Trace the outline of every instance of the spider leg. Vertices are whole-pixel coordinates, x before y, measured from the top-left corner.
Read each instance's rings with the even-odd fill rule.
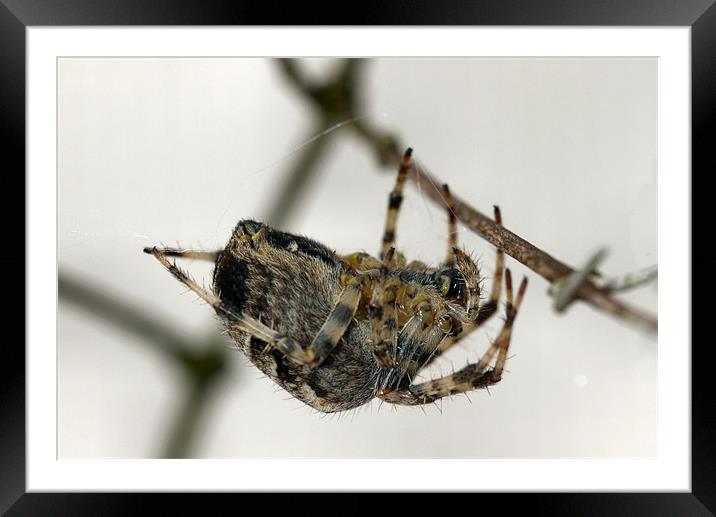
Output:
[[[400,280],[394,277],[388,278],[388,265],[393,258],[395,249],[391,247],[386,254],[381,269],[381,276],[374,284],[373,293],[368,308],[368,316],[371,324],[372,338],[369,344],[377,363],[382,367],[393,368],[397,365],[395,360],[397,331],[396,307],[397,291],[401,284]]]
[[[353,274],[345,273],[342,278],[344,285],[338,301],[310,345],[305,351],[310,359],[308,364],[312,367],[317,367],[324,361],[337,345],[352,321],[361,299],[362,280]]]
[[[209,251],[203,250],[193,250],[173,248],[159,248],[158,251],[166,257],[177,257],[191,259],[205,260],[215,262],[218,257],[224,250]],[[146,247],[142,250],[148,254],[153,254],[154,247]]]
[[[347,255],[341,255],[335,254],[336,258],[355,270],[359,272],[364,272],[372,270],[379,270],[383,267],[385,260],[380,260],[371,256],[364,252],[357,252]],[[393,249],[392,257],[385,265],[391,268],[408,268],[407,262],[403,254]]]
[[[193,279],[175,264],[171,263],[163,252],[156,248],[152,248],[151,253],[172,275],[194,292],[214,309],[219,314],[231,320],[243,331],[267,343],[268,347],[277,349],[296,363],[316,367],[328,356],[345,332],[351,321],[360,301],[361,281],[355,276],[346,274],[344,280],[345,285],[337,303],[310,345],[305,349],[288,336],[282,335],[254,318],[236,312],[216,295],[199,286]]]
[[[506,360],[511,338],[513,324],[525,293],[528,279],[524,278],[520,286],[515,303],[513,305],[511,276],[508,269],[506,273],[507,302],[505,323],[498,337],[477,363],[470,364],[453,374],[419,384],[411,385],[406,389],[394,391],[386,390],[377,396],[387,402],[403,405],[419,405],[433,402],[443,397],[488,387],[500,381]],[[497,355],[493,369],[487,367]]]
[[[496,254],[496,262],[495,273],[489,297],[485,304],[481,305],[476,319],[472,322],[468,323],[464,323],[461,332],[456,336],[446,337],[440,344],[431,359],[422,366],[425,367],[437,357],[479,328],[497,312],[498,304],[501,293],[505,259],[505,255],[502,248],[498,248]],[[494,206],[494,217],[497,224],[502,226],[502,221],[501,212],[498,206]]]
[[[443,184],[443,193],[447,207],[448,217],[448,248],[447,257],[445,263],[446,267],[454,267],[455,263],[455,255],[454,251],[457,247],[457,221],[454,209],[454,200],[447,184]]]
[[[476,319],[475,324],[477,326],[481,325],[497,312],[498,303],[501,292],[505,260],[504,250],[498,247],[496,255],[495,275],[493,280],[490,294],[487,302],[481,306]],[[502,218],[499,206],[494,205],[494,218],[497,225],[502,226]]]
[[[348,255],[336,255],[337,258],[347,266],[357,271],[365,271],[379,269],[382,267],[382,262],[375,258],[364,252],[355,252]]]
[[[383,236],[380,256],[381,260],[392,246],[394,248],[397,219],[399,211],[403,198],[403,192],[411,159],[412,149],[408,148],[403,156],[394,188],[389,197],[388,210],[386,217],[385,227]]]

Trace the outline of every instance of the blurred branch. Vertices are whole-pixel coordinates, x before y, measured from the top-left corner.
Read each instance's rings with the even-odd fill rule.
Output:
[[[620,278],[609,281],[604,287],[611,292],[621,292],[645,285],[657,279],[658,273],[658,269],[656,265],[633,272],[629,273]]]
[[[557,290],[566,279],[579,273],[573,269],[491,219],[454,195],[454,208],[457,218],[474,232],[495,246],[503,249],[509,255],[552,283],[558,282]],[[585,274],[582,279],[573,289],[573,297],[583,301],[621,320],[636,324],[655,333],[658,327],[657,317],[644,312],[612,297],[609,289],[596,286]],[[354,131],[373,151],[382,163],[398,167],[405,147],[397,138],[373,127],[364,118],[349,125]],[[331,106],[327,104],[322,96],[316,93],[316,88],[304,79],[297,69],[294,61],[278,60],[290,84],[321,111],[330,112]],[[414,160],[409,177],[422,188],[422,192],[441,207],[447,206],[442,191],[438,186],[444,184],[422,165],[416,166]],[[346,99],[341,103],[332,98],[332,102],[347,107],[342,116],[345,120],[357,118],[354,108],[357,87],[354,81],[349,92],[345,92]],[[357,67],[362,60],[348,58],[343,68]]]
[[[556,312],[563,312],[574,301],[577,291],[597,269],[598,265],[603,261],[607,253],[606,249],[602,248],[594,253],[580,270],[576,271],[569,275],[558,279],[552,283],[548,292],[553,298],[554,302],[553,306]]]
[[[341,62],[337,71],[330,80],[320,83],[312,82],[301,73],[293,60],[279,60],[283,74],[291,81],[301,85],[301,89],[312,101],[316,109],[316,122],[307,140],[315,135],[326,133],[358,110],[359,99],[357,93],[362,65],[361,60],[346,60]],[[288,174],[285,181],[279,188],[276,196],[264,219],[268,224],[282,228],[289,218],[302,195],[319,170],[318,163],[324,155],[330,141],[328,137],[321,137],[310,143],[302,153],[300,159]]]
[[[172,423],[168,426],[169,432],[162,457],[167,458],[192,458],[191,452],[200,423],[211,399],[219,374],[224,367],[223,360],[219,363],[212,358],[208,358],[204,362],[205,373],[190,377],[192,382],[185,385],[180,407],[174,417]]]
[[[173,425],[171,426],[164,457],[176,458],[181,457],[189,457],[197,424],[202,415],[202,410],[206,407],[214,386],[226,369],[227,355],[225,342],[215,332],[203,339],[188,339],[170,327],[161,323],[159,318],[149,315],[132,304],[122,301],[100,289],[61,270],[58,276],[58,292],[60,300],[71,303],[91,315],[111,324],[119,329],[133,333],[181,368],[187,380],[187,391]]]
[[[307,146],[296,163],[280,186],[264,218],[267,224],[277,227],[284,227],[289,219],[303,193],[308,187],[319,170],[318,163],[325,154],[329,141],[324,138],[320,138]],[[325,130],[325,126],[319,126],[313,134],[318,134]]]

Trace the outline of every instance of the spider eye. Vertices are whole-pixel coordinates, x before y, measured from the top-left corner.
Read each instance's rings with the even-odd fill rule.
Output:
[[[441,274],[442,292],[443,297],[459,301],[463,301],[465,294],[465,282],[460,273],[457,269],[447,269]]]
[[[464,298],[464,290],[465,284],[462,279],[455,279],[451,285],[450,289],[448,293],[448,298],[454,298],[455,300],[462,301]]]

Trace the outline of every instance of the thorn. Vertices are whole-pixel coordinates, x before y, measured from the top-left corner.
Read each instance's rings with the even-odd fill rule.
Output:
[[[580,287],[587,281],[599,264],[603,261],[606,256],[607,252],[606,248],[600,248],[588,259],[585,265],[581,270],[575,271],[569,275],[555,280],[550,286],[548,292],[554,299],[553,307],[555,311],[562,312],[575,300],[576,294]]]
[[[502,220],[501,211],[498,205],[493,205],[494,213],[494,217],[496,224],[497,224],[501,226],[502,224]]]

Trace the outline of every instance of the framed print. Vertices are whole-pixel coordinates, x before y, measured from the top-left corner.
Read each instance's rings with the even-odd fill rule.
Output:
[[[712,163],[702,132],[712,124],[714,7],[695,3],[678,14],[652,6],[644,17],[589,7],[495,10],[491,19],[464,7],[438,14],[422,5],[401,19],[389,8],[369,20],[312,22],[252,10],[234,14],[186,5],[169,13],[128,7],[113,18],[95,4],[63,12],[6,3],[3,21],[6,46],[8,142],[25,170],[27,256],[9,249],[6,262],[26,271],[26,350],[11,362],[23,373],[7,388],[8,508],[21,514],[78,502],[62,492],[212,491],[594,492],[541,502],[561,512],[573,504],[630,507],[651,513],[700,512],[712,508],[707,387],[694,389],[707,362],[702,344],[691,344],[691,167]],[[413,473],[376,479],[372,472]],[[119,509],[131,495],[112,498]]]

